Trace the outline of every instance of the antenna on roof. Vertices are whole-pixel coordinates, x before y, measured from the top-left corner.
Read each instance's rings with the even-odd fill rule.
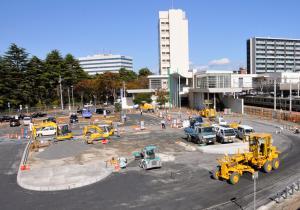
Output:
[[[174,9],[174,0],[171,0],[171,9]]]

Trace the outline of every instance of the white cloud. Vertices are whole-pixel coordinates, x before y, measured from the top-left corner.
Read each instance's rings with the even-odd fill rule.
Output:
[[[216,65],[225,65],[230,64],[230,60],[227,58],[223,58],[219,59],[216,59],[209,62],[210,67],[211,66]]]

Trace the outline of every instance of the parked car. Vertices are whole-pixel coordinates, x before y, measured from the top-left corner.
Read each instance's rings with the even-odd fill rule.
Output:
[[[37,113],[33,113],[31,116],[32,118],[36,118],[48,116],[47,115],[46,113],[38,112]]]
[[[36,132],[36,135],[39,136],[43,136],[56,135],[56,129],[53,127],[45,127],[41,129]]]
[[[112,114],[111,113],[111,111],[106,109],[100,108],[98,108],[94,111],[98,114],[104,114],[104,109],[106,111],[106,115]]]
[[[22,125],[21,124],[19,119],[11,119],[10,122],[10,127],[14,127]]]
[[[193,128],[192,127],[186,128],[184,130],[187,136],[187,141],[192,142],[199,144],[214,144],[216,141],[216,134],[212,126],[208,126],[200,127],[197,126]]]
[[[83,109],[82,112],[82,117],[85,118],[91,118],[92,116],[92,112],[88,109]]]
[[[25,116],[23,119],[23,125],[27,125],[26,126],[30,125],[31,121],[31,117]]]
[[[6,115],[0,117],[0,122],[10,122],[11,119],[14,119],[10,116]]]
[[[249,139],[249,135],[252,133],[254,133],[254,129],[251,127],[247,125],[239,125],[237,129],[237,137],[241,139],[246,139],[246,141],[248,137]]]
[[[197,126],[199,126],[204,123],[203,120],[204,119],[200,116],[195,117],[191,118],[190,122],[190,126],[192,127]]]
[[[216,117],[215,120],[216,123],[222,126],[226,126],[228,123],[223,119],[225,118],[220,117]]]
[[[77,123],[78,121],[78,116],[74,113],[75,114],[71,114],[70,117],[70,123]]]
[[[43,120],[43,122],[52,122],[56,123],[56,118],[51,116],[51,117],[46,118],[48,119]]]
[[[216,135],[217,139],[218,142],[223,143],[232,143],[235,138],[236,134],[233,128],[221,127],[220,127]]]

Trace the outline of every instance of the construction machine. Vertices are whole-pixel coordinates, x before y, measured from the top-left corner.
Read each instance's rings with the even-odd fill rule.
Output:
[[[50,136],[55,135],[56,140],[65,140],[73,138],[73,134],[69,129],[69,128],[68,124],[57,124],[51,121],[46,121],[48,122],[44,122],[37,125],[33,125],[32,128],[32,135],[33,139],[36,139],[37,136]]]
[[[109,137],[109,133],[105,132],[99,127],[95,125],[88,125],[83,128],[83,136],[87,144],[92,144],[94,140],[95,141],[107,139]]]
[[[140,105],[140,109],[146,112],[154,112],[154,106],[151,104],[147,103],[143,103]]]
[[[212,172],[213,178],[218,179],[228,180],[230,184],[237,184],[241,176],[244,172],[248,172],[252,174],[257,170],[262,169],[265,173],[269,173],[272,169],[274,170],[278,169],[280,164],[279,155],[280,153],[275,146],[272,145],[272,135],[267,133],[254,133],[250,134],[249,141],[249,152],[241,153],[236,154],[231,156],[226,155],[222,158],[218,160],[219,164],[216,170]]]
[[[216,110],[212,108],[204,108],[206,109],[202,109],[199,113],[202,117],[209,118],[215,118],[216,116]]]
[[[141,152],[134,152],[133,154],[135,157],[135,159],[140,159],[139,166],[145,170],[155,168],[160,168],[162,165],[160,157],[156,155],[157,151],[157,147],[153,145],[149,145],[145,147],[144,147]]]

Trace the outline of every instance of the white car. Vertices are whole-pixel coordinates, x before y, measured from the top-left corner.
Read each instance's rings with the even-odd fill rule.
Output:
[[[249,138],[249,135],[252,133],[254,133],[254,129],[252,127],[245,125],[240,125],[239,127],[238,125],[237,132],[237,136],[238,138],[248,140],[247,138]]]
[[[45,127],[37,131],[37,136],[45,136],[56,135],[56,128],[52,127]]]
[[[27,125],[26,126],[30,125],[31,121],[31,117],[24,117],[23,120],[23,125]]]
[[[226,126],[228,123],[224,120],[225,119],[221,117],[217,117],[216,120],[217,123],[222,126]]]
[[[236,134],[234,130],[235,129],[223,127],[220,127],[216,135],[217,139],[220,143],[232,143],[234,141]]]

